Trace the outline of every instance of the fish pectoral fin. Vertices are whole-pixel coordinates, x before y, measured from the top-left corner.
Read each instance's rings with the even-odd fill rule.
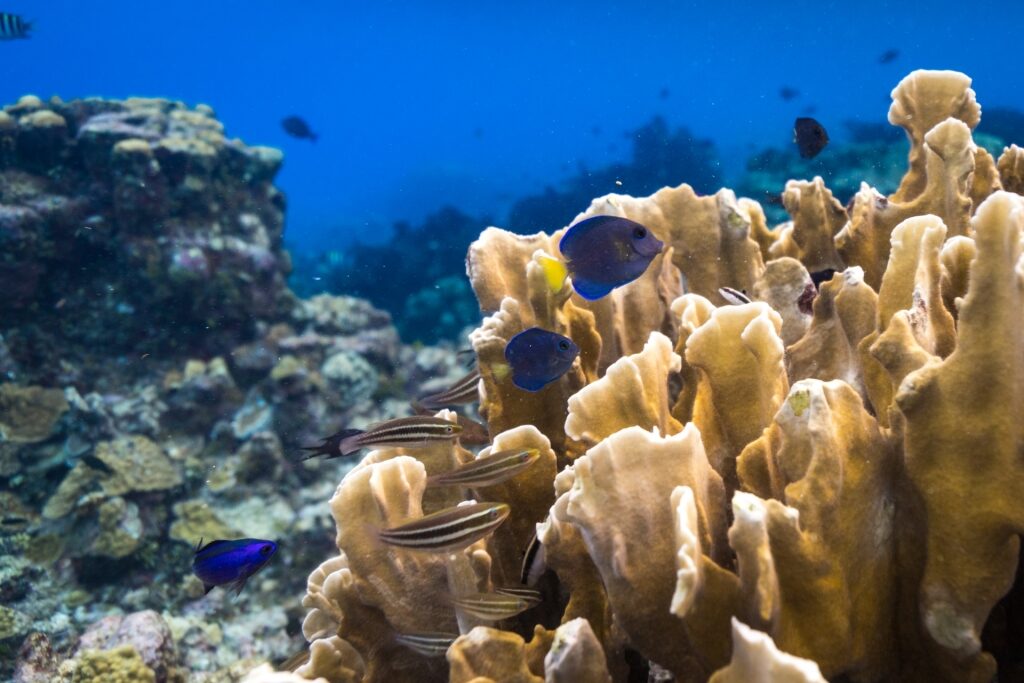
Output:
[[[547,283],[552,292],[556,293],[562,290],[568,275],[568,269],[566,263],[553,257],[546,255],[539,255],[538,260],[541,267]]]
[[[237,599],[244,588],[248,580],[249,576],[248,575],[244,575],[238,579],[231,584],[230,585],[230,589],[234,591],[234,594]]]

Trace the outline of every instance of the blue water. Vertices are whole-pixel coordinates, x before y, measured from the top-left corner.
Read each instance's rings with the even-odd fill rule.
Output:
[[[1024,2],[934,2],[926,12],[907,2],[651,2],[639,10],[629,4],[596,1],[499,3],[180,0],[174,3],[64,0],[12,0],[0,8],[34,19],[37,29],[32,40],[0,43],[0,99],[9,103],[26,92],[64,97],[150,95],[212,105],[233,137],[284,149],[287,161],[278,183],[289,195],[287,239],[292,248],[338,248],[355,239],[371,242],[386,238],[395,219],[417,220],[446,203],[500,220],[512,201],[574,174],[580,164],[596,167],[628,158],[630,144],[622,135],[658,114],[716,143],[726,183],[739,172],[752,149],[790,144],[792,121],[808,104],[838,140],[843,119],[884,122],[890,89],[912,68],[955,68],[972,76],[983,106],[1024,107],[1015,47],[1024,18]],[[301,114],[322,137],[316,144],[290,138],[279,127],[281,117]],[[801,97],[785,103],[777,93],[782,85],[799,89]],[[901,50],[895,63],[878,64],[877,56],[892,47]]]

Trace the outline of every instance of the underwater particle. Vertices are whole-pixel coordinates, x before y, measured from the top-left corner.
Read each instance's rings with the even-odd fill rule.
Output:
[[[782,86],[778,91],[780,98],[787,102],[797,98],[800,94],[799,90],[789,86]]]
[[[285,118],[281,121],[282,127],[287,134],[298,139],[307,139],[315,143],[319,136],[314,133],[306,121],[300,117],[292,115]]]
[[[617,287],[630,283],[643,275],[650,263],[664,249],[664,243],[657,239],[645,226],[626,218],[611,216],[594,216],[574,224],[566,231],[559,244],[559,249],[566,260],[564,264],[556,259],[544,258],[541,263],[552,289],[559,289],[566,276],[571,276],[574,290],[584,299],[595,300],[605,296]]]
[[[540,452],[533,448],[497,451],[459,466],[448,472],[428,477],[427,487],[446,486],[461,486],[470,488],[492,486],[510,479],[529,467],[540,457]]]
[[[277,550],[277,544],[272,541],[248,538],[233,540],[214,540],[204,546],[198,544],[195,550],[192,568],[193,573],[203,582],[205,594],[218,585],[226,585],[235,591],[236,596],[240,594],[248,579],[262,568]]]
[[[487,536],[503,523],[510,513],[510,507],[503,503],[481,502],[444,509],[403,525],[377,532],[379,539],[384,543],[410,549],[434,552],[460,550]]]
[[[809,117],[797,117],[794,126],[794,142],[797,144],[801,158],[810,159],[816,157],[830,141],[826,129],[816,120]]]
[[[564,375],[571,367],[579,353],[579,347],[568,337],[534,326],[517,334],[506,345],[504,355],[511,369],[513,382],[519,388],[528,391],[535,392]]]
[[[662,100],[667,100],[670,96],[670,89],[667,87],[662,87],[659,93],[659,98]]]
[[[26,39],[30,38],[29,32],[33,29],[32,23],[25,20],[19,15],[8,13],[0,13],[0,40],[5,40]]]
[[[891,48],[882,53],[878,58],[878,64],[888,64],[893,62],[897,60],[900,54],[899,49]]]
[[[326,455],[328,459],[345,456],[369,446],[385,447],[424,447],[439,441],[456,439],[462,430],[462,426],[455,422],[431,416],[416,416],[391,420],[374,425],[365,430],[353,429],[344,429],[331,436],[324,439],[321,445],[301,448],[311,452],[302,459],[306,460],[321,455]]]

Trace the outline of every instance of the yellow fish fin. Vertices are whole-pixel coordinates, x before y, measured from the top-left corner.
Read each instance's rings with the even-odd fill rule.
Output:
[[[553,293],[561,291],[568,276],[568,270],[564,262],[555,258],[541,254],[538,259],[548,284]]]

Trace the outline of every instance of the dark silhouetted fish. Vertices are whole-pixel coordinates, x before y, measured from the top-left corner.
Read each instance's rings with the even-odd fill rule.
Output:
[[[438,441],[453,440],[461,433],[462,427],[457,423],[431,416],[422,415],[413,417],[399,418],[374,425],[365,430],[353,429],[344,429],[327,438],[318,446],[305,447],[301,450],[311,451],[302,460],[324,455],[329,459],[345,456],[366,447],[423,447]]]
[[[32,23],[25,20],[18,15],[7,13],[0,13],[0,40],[5,40],[26,39],[30,38],[29,32],[33,29]]]
[[[242,591],[248,579],[262,568],[277,550],[277,544],[272,541],[257,539],[246,538],[235,540],[214,540],[203,547],[201,539],[195,550],[192,566],[192,571],[203,583],[206,594],[217,586],[227,586],[235,591],[236,596]]]
[[[829,268],[823,270],[810,273],[812,281],[816,289],[820,289],[821,284],[830,281],[837,271],[834,269]]]
[[[800,94],[799,90],[788,86],[784,86],[779,89],[779,94],[780,98],[787,102],[797,98]]]
[[[893,62],[897,60],[900,55],[900,51],[894,48],[893,49],[889,49],[882,53],[878,58],[878,64],[888,64]]]
[[[312,130],[306,121],[300,117],[296,116],[290,116],[282,119],[281,124],[286,133],[293,137],[300,139],[307,139],[315,143],[318,137]]]
[[[88,454],[81,456],[80,461],[90,468],[105,474],[113,474],[114,470],[105,462],[97,456],[91,454]]]
[[[541,258],[541,264],[549,284],[555,292],[561,288],[567,275],[571,277],[574,290],[584,299],[595,300],[604,297],[615,288],[629,283],[640,277],[665,246],[645,226],[626,218],[611,216],[594,216],[572,225],[560,239],[559,248],[566,262],[547,257]]]
[[[667,100],[670,96],[670,89],[667,87],[663,87],[659,92],[659,97],[663,100]]]
[[[506,345],[504,355],[510,366],[513,382],[518,387],[527,391],[535,392],[564,375],[571,367],[579,352],[579,347],[568,337],[540,328],[534,327],[515,335]]]
[[[829,141],[827,131],[817,120],[807,117],[798,117],[794,125],[794,141],[798,146],[800,157],[807,159],[814,158],[825,148]]]

